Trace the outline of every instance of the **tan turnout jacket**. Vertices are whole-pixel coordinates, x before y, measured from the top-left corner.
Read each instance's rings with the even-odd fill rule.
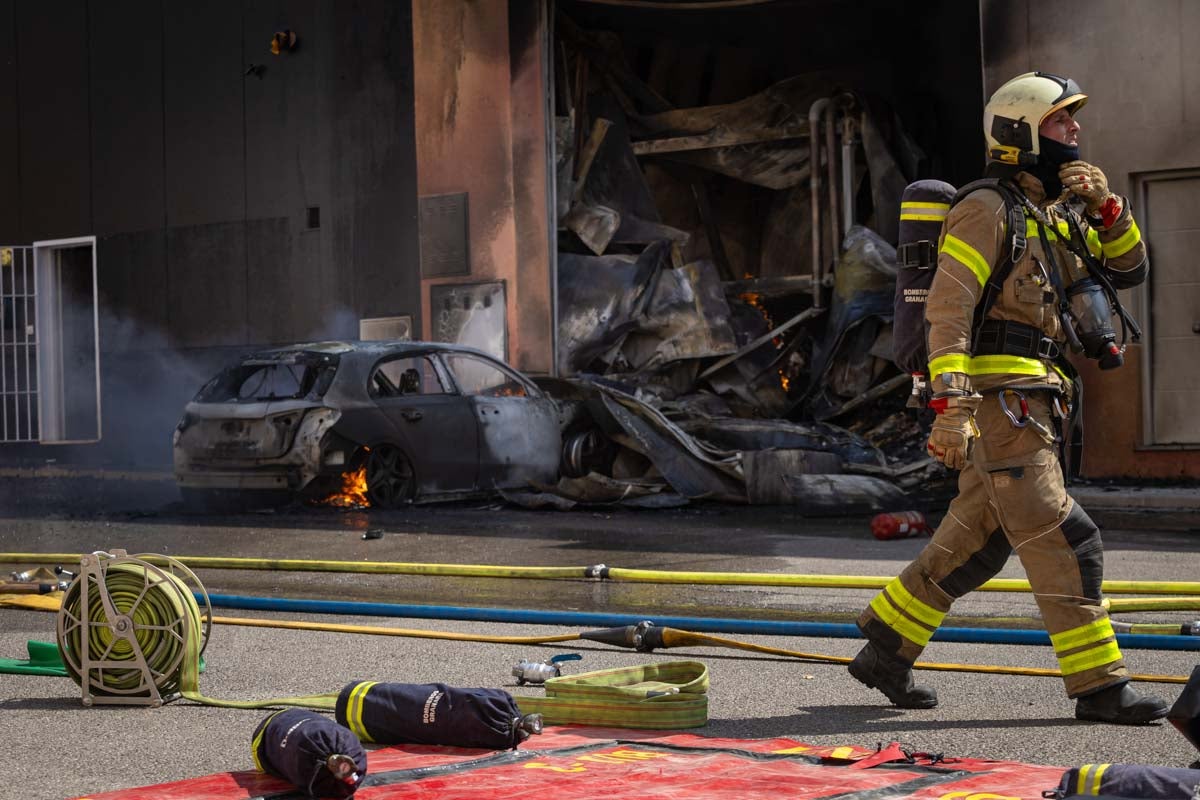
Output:
[[[1007,216],[1001,194],[990,189],[980,189],[970,194],[949,211],[939,242],[938,267],[927,298],[926,313],[931,378],[946,372],[966,372],[976,392],[1020,384],[1062,384],[1062,379],[1048,362],[1004,356],[970,357],[972,326],[975,307],[1000,256],[1004,240]],[[1066,337],[1056,313],[1057,299],[1047,271],[1051,268],[1038,235],[1036,221],[1026,213],[1026,251],[1014,265],[986,319],[1009,320],[1033,326],[1065,348]],[[1091,226],[1084,216],[1081,226],[1090,248],[1110,270],[1133,271],[1146,260],[1146,248],[1126,200],[1121,215],[1109,229]],[[1021,172],[1016,179],[1030,201],[1049,213],[1059,230],[1046,230],[1066,288],[1086,273],[1081,261],[1067,249],[1068,226],[1054,207],[1047,208],[1042,184],[1034,176]]]

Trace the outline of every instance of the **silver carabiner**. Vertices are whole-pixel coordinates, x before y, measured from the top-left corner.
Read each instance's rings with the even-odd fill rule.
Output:
[[[1051,397],[1052,407],[1057,417],[1062,420],[1068,419],[1070,415],[1070,411],[1069,404],[1065,403],[1061,395],[1056,393]]]
[[[1009,389],[1001,389],[997,395],[1000,406],[1002,410],[1015,428],[1022,428],[1026,427],[1030,418],[1028,412],[1028,407],[1024,395],[1015,390]],[[1021,414],[1019,418],[1008,405],[1005,397],[1006,393],[1011,393],[1017,396],[1020,404]]]

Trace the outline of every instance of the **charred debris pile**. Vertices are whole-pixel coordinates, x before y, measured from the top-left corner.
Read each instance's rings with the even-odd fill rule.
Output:
[[[730,502],[797,504],[811,511],[892,509],[905,502],[904,493],[945,479],[943,471],[924,455],[924,433],[915,413],[905,407],[911,381],[891,361],[891,324],[900,195],[924,156],[885,105],[839,84],[824,73],[791,77],[732,103],[677,109],[629,68],[616,34],[585,30],[560,14],[556,53],[557,255],[559,379],[544,382],[564,407],[564,477],[557,486],[507,497],[528,506],[609,503],[662,506],[704,497]]]

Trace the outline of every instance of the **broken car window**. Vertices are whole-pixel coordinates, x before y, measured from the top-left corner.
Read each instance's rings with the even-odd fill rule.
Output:
[[[387,360],[379,364],[372,372],[368,386],[370,397],[395,397],[446,393],[432,362],[427,356],[410,356]]]
[[[529,393],[524,383],[508,373],[481,359],[470,356],[457,354],[445,356],[445,360],[463,394],[495,397],[506,396],[527,397]]]
[[[299,358],[293,361],[265,363],[250,360],[221,372],[200,390],[196,397],[196,402],[209,403],[242,402],[248,403],[292,399],[319,399],[330,385],[338,361],[325,357],[308,359]]]

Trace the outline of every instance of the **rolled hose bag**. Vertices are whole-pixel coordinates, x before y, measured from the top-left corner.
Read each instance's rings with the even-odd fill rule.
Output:
[[[1123,798],[1142,800],[1193,800],[1196,796],[1196,789],[1200,784],[1200,770],[1139,765],[1113,764],[1097,764],[1071,768],[1064,773],[1054,796],[1060,798],[1092,797]]]
[[[453,688],[441,683],[415,684],[362,681],[347,684],[338,695],[335,708],[336,719],[364,741],[391,744],[413,743],[499,750],[514,748],[530,734],[522,725],[523,716],[512,696],[504,690],[485,688]]]
[[[252,751],[256,767],[262,771],[283,779],[315,798],[347,798],[354,794],[367,774],[367,755],[360,741],[349,729],[318,712],[296,708],[273,713],[260,722],[254,733]],[[352,759],[357,769],[351,779],[337,778],[326,764],[332,755],[343,755]]]

